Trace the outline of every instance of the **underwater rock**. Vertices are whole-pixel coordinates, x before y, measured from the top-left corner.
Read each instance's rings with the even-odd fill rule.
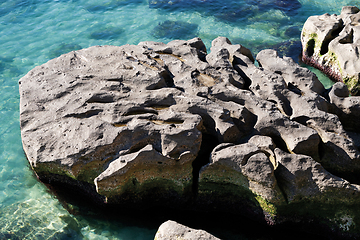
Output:
[[[280,57],[286,56],[287,57],[291,57],[297,64],[301,58],[302,47],[301,42],[302,41],[294,40],[288,40],[274,45],[271,45],[269,48],[273,49],[277,51]],[[300,36],[300,34],[296,36],[296,37]]]
[[[49,57],[50,59],[55,58],[61,55],[69,52],[79,50],[83,48],[81,46],[77,44],[65,43],[61,43],[61,44],[51,51],[49,53]]]
[[[160,23],[155,27],[154,28],[151,33],[154,37],[159,38],[179,39],[177,38],[189,39],[194,37],[197,35],[198,25],[180,21],[175,21],[167,20],[161,23]]]
[[[297,10],[302,6],[300,2],[297,0],[245,0],[246,3],[250,5],[255,5],[259,7],[261,9],[267,10],[270,8],[277,9],[282,11],[288,15],[293,15],[297,14]]]
[[[297,14],[297,10],[301,7],[301,3],[297,0],[245,0],[233,1],[211,0],[174,0],[170,1],[166,0],[149,0],[149,7],[159,9],[166,12],[178,11],[181,12],[194,12],[209,16],[215,17],[217,20],[231,23],[235,23],[239,21],[247,21],[258,14],[262,14],[267,12],[272,9],[279,10],[290,16]]]
[[[301,29],[300,31],[299,27],[295,26],[290,26],[292,27],[287,28],[284,34],[286,37],[293,38],[298,38],[301,34]]]
[[[300,2],[297,0],[276,0],[274,4],[275,4],[276,8],[283,11],[288,15],[293,15],[297,14],[297,10],[302,6]]]
[[[97,29],[99,28],[102,30],[97,30],[91,33],[89,37],[93,39],[100,40],[107,40],[120,38],[118,37],[123,34],[124,30],[122,28],[116,27],[110,27],[98,26],[98,28],[96,27],[93,28]]]
[[[343,7],[340,15],[334,15],[326,14],[319,16],[312,16],[308,18],[303,27],[301,39],[303,49],[302,56],[302,61],[321,70],[331,78],[336,81],[344,82],[348,87],[351,95],[360,95],[360,90],[359,75],[360,77],[359,45],[360,29],[359,22],[360,10],[356,7],[347,6]]]
[[[200,38],[172,41],[166,44],[158,42],[142,42],[137,45],[111,46],[96,46],[67,53],[35,68],[19,80],[20,102],[20,125],[24,151],[32,168],[40,180],[49,184],[62,186],[70,191],[82,191],[103,206],[119,206],[138,210],[156,207],[191,211],[222,212],[246,216],[271,225],[311,223],[315,232],[321,224],[322,234],[334,234],[338,236],[360,236],[358,219],[360,200],[360,175],[359,132],[358,128],[359,104],[358,98],[348,97],[346,86],[337,84],[329,93],[311,71],[301,67],[288,57],[279,57],[275,50],[263,50],[255,57],[260,66],[256,66],[250,50],[240,45],[233,45],[226,37],[218,37],[212,42],[211,53],[207,54],[205,45]],[[342,219],[352,219],[345,229]]]

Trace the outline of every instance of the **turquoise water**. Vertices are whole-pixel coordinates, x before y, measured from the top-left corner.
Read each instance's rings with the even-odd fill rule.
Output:
[[[0,5],[0,160],[0,239],[142,239],[153,239],[156,229],[153,225],[126,219],[120,216],[115,220],[93,217],[89,215],[77,214],[74,210],[71,215],[59,200],[42,184],[37,181],[28,166],[26,158],[22,150],[19,125],[19,105],[18,80],[34,67],[44,63],[53,58],[70,51],[97,45],[111,45],[136,44],[142,41],[157,41],[168,42],[174,38],[185,39],[200,36],[209,49],[212,40],[218,36],[226,36],[234,43],[239,43],[251,49],[255,53],[264,48],[273,47],[279,49],[282,53],[296,58],[299,50],[299,36],[301,28],[308,16],[326,13],[340,13],[342,5],[355,5],[357,1],[343,0],[299,0],[300,5],[295,1],[288,9],[275,0],[123,0],[59,0],[55,1],[45,0],[17,0],[7,1],[1,0]],[[320,77],[326,86],[330,88],[331,82],[325,77]]]

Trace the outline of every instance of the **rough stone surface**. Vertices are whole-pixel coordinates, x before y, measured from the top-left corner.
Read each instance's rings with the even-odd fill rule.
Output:
[[[220,239],[203,230],[199,230],[188,227],[178,223],[174,221],[169,220],[160,225],[160,226],[155,236],[154,240],[167,240],[172,239],[193,240],[220,240]]]
[[[360,168],[359,97],[349,97],[347,87],[339,82],[328,92],[313,73],[299,66],[290,58],[281,58],[274,50],[263,50],[256,57],[260,67],[256,66],[250,50],[240,45],[232,45],[228,38],[220,37],[213,41],[210,54],[206,54],[206,49],[201,39],[177,40],[168,43],[142,42],[137,45],[111,46],[97,46],[65,54],[33,69],[19,81],[20,99],[20,119],[23,147],[30,164],[40,180],[50,184],[55,183],[83,191],[104,203],[144,208],[162,207],[201,211],[225,212],[242,215],[273,225],[285,223],[320,222],[330,233],[334,231],[340,236],[360,236],[359,206],[360,202]]]
[[[360,15],[360,11],[357,7],[351,6],[343,7],[340,15],[334,15],[326,14],[319,16],[312,16],[308,18],[303,27],[301,38],[303,48],[302,59],[304,62],[318,68],[323,71],[334,80],[346,83],[352,95],[360,95],[360,63],[359,59]]]

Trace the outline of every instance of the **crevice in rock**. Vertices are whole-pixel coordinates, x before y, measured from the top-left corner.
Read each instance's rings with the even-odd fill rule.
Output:
[[[79,119],[84,118],[89,118],[93,116],[97,115],[102,112],[104,111],[101,109],[93,109],[95,110],[90,110],[83,113],[79,113],[69,114],[64,117],[68,117],[81,118]]]
[[[310,117],[306,116],[298,116],[300,117],[292,118],[291,120],[301,124],[305,126],[308,126],[307,121],[311,120],[310,119]]]
[[[242,71],[240,67],[237,67],[237,66],[233,64],[234,71],[235,69],[236,71],[244,80],[244,84],[243,89],[245,90],[249,90],[250,92],[250,88],[249,88],[252,83],[251,79]],[[245,63],[244,63],[245,65],[247,64]]]
[[[96,94],[92,96],[85,102],[90,103],[110,103],[115,102],[114,97],[115,96],[104,94]]]
[[[326,36],[327,37],[323,40],[320,51],[320,55],[323,55],[327,53],[328,51],[328,47],[330,42],[339,35],[339,34],[343,29],[342,25],[341,27],[338,28],[333,30],[330,35]]]
[[[303,95],[302,91],[296,86],[289,82],[287,87],[289,88],[287,89],[299,95]]]
[[[127,116],[138,115],[146,114],[151,113],[149,114],[154,114],[158,115],[158,112],[157,111],[153,109],[139,108],[131,108],[133,109],[129,109],[123,116]]]
[[[279,163],[278,167],[274,170],[274,175],[276,179],[276,181],[281,193],[284,197],[285,201],[288,205],[288,202],[289,204],[288,197],[285,190],[284,189],[283,185],[284,183],[283,184],[284,181],[279,174],[279,172],[282,170],[280,169],[285,167]]]
[[[200,170],[202,167],[209,163],[209,161],[210,155],[212,151],[219,143],[218,139],[214,136],[206,133],[202,133],[202,140],[200,149],[198,155],[192,164],[193,170],[193,187],[192,185],[193,196],[196,198],[198,191],[198,182]]]
[[[351,29],[349,34],[343,38],[339,40],[339,43],[344,44],[353,43],[353,37],[354,39],[353,33],[354,33],[353,29]]]
[[[307,43],[306,54],[307,57],[312,57],[314,53],[315,45],[315,41],[314,39],[310,39]]]
[[[274,134],[267,134],[267,136],[271,137],[275,145],[275,147],[279,148],[280,149],[285,152],[290,153],[286,143],[281,137],[282,136],[278,136]]]
[[[166,71],[161,73],[161,75],[164,79],[167,87],[173,87],[175,86],[173,78],[174,78],[174,76],[170,71],[166,65],[163,66]]]

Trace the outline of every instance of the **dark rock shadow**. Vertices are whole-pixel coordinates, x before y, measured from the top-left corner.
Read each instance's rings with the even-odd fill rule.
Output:
[[[193,38],[197,36],[198,29],[198,25],[197,24],[189,23],[181,21],[175,21],[167,20],[165,21],[160,23],[151,31],[151,35],[152,35],[157,38],[181,39],[189,39]]]
[[[124,32],[124,31],[122,28],[118,27],[107,27],[103,26],[105,27],[101,27],[93,31],[92,32],[89,36],[89,38],[99,40],[110,40],[119,38]]]

